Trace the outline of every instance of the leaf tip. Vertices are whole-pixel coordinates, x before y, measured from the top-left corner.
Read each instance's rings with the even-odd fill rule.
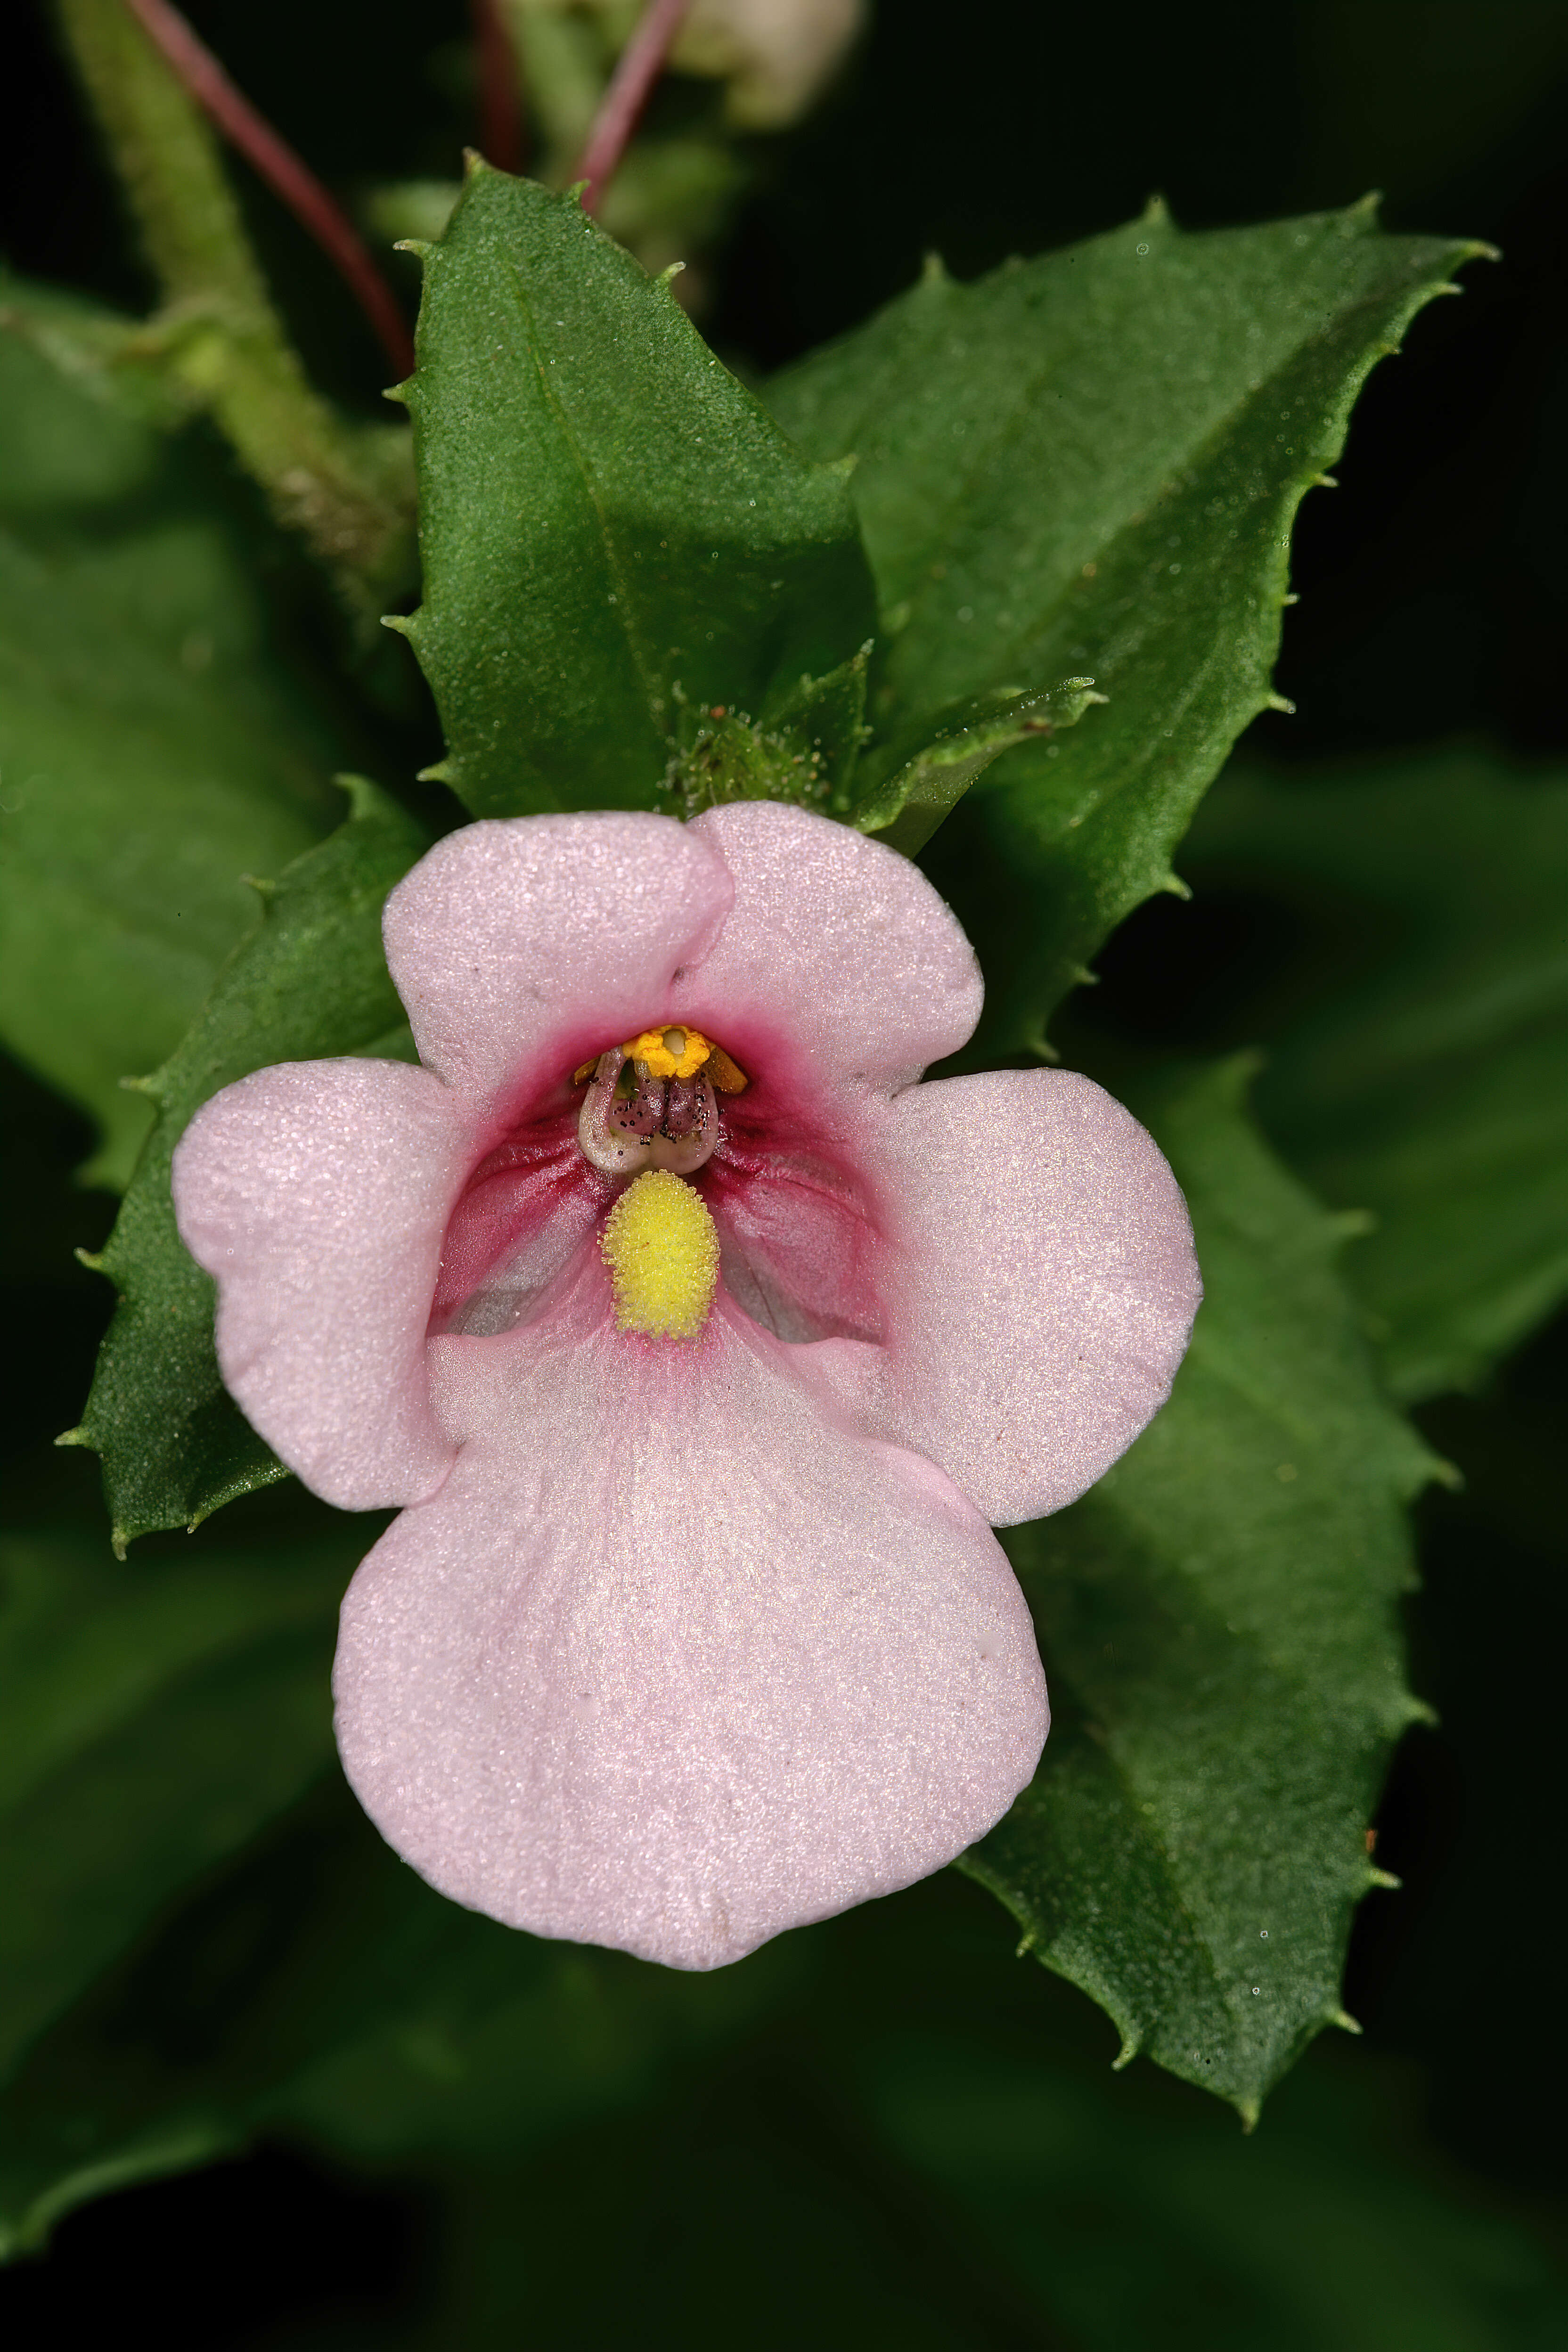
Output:
[[[245,873],[238,878],[262,900],[265,908],[276,895],[279,886],[274,878]]]
[[[1360,2022],[1342,2007],[1337,2007],[1326,2013],[1326,2022],[1356,2037],[1361,2037],[1363,2030]]]
[[[129,1542],[132,1538],[130,1531],[117,1522],[110,1530],[110,1544],[115,1559],[121,1563],[126,1560]]]
[[[1173,896],[1184,902],[1191,900],[1193,894],[1191,887],[1173,872],[1167,872],[1156,886],[1159,893]]]
[[[1244,2134],[1248,2137],[1256,2130],[1261,2113],[1261,2099],[1256,2095],[1248,2095],[1237,2097],[1234,2104],[1242,2124]]]
[[[104,1269],[104,1258],[102,1254],[91,1252],[79,1246],[73,1250],[73,1255],[79,1263],[92,1273],[102,1273]],[[56,1443],[67,1443],[68,1439],[62,1438]],[[72,1433],[72,1443],[78,1433]]]
[[[1276,692],[1271,691],[1264,698],[1263,708],[1286,715],[1295,715],[1296,706],[1292,701],[1279,695]]]
[[[655,283],[661,288],[668,289],[671,287],[674,278],[684,272],[689,265],[683,260],[677,260],[670,263],[657,274]]]
[[[1035,1950],[1037,1938],[1037,1931],[1032,1928],[1025,1933],[1016,1945],[1014,1958],[1021,1960]]]
[[[413,392],[415,379],[411,376],[395,384],[383,389],[382,397],[391,403],[408,408]]]
[[[337,772],[332,778],[334,784],[347,795],[350,803],[347,823],[361,823],[372,818],[378,813],[382,799],[379,787],[366,778],[353,772]]]
[[[1154,193],[1147,199],[1140,225],[1148,227],[1167,227],[1171,226],[1171,215],[1167,201],[1162,194]]]
[[[454,760],[447,758],[419,772],[416,781],[443,782],[457,788],[460,775],[460,769]]]
[[[56,1436],[52,1443],[58,1447],[89,1447],[90,1443],[83,1425],[78,1425]],[[79,1251],[75,1254],[86,1262],[88,1254]],[[95,1263],[93,1270],[99,1270]]]
[[[944,287],[952,283],[943,257],[932,248],[923,255],[919,284],[921,289]]]
[[[1131,2030],[1123,2028],[1121,2043],[1117,2055],[1112,2062],[1112,2072],[1122,2072],[1138,2053],[1141,2045],[1140,2037]]]
[[[479,150],[466,146],[462,152],[465,183],[476,182],[485,175],[496,175],[494,169]]]
[[[1370,1866],[1365,1882],[1368,1889],[1380,1889],[1385,1891],[1402,1891],[1403,1882],[1399,1877],[1375,1866]]]
[[[411,640],[415,633],[414,625],[416,615],[392,614],[380,615],[380,624],[383,627]]]

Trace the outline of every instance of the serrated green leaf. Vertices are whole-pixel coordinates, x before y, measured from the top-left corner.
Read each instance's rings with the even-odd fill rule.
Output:
[[[1091,705],[1105,698],[1093,693],[1089,680],[1074,678],[1043,693],[1022,693],[1007,697],[999,709],[994,697],[984,698],[891,769],[883,781],[869,783],[850,812],[850,822],[911,857],[923,846],[971,785],[1001,755],[1021,744],[1048,738],[1076,724]]]
[[[252,572],[193,443],[166,444],[102,383],[90,390],[53,365],[32,334],[41,317],[98,330],[110,315],[27,289],[29,336],[0,327],[0,1032],[10,1050],[96,1118],[103,1139],[90,1179],[122,1186],[148,1124],[146,1105],[119,1082],[146,1073],[172,1050],[254,910],[241,875],[276,869],[316,840],[331,820],[327,778],[342,756],[330,730],[270,652]]]
[[[1327,1202],[1370,1215],[1372,1231],[1352,1242],[1344,1263],[1396,1393],[1412,1400],[1478,1382],[1568,1295],[1568,784],[1560,772],[1531,772],[1479,751],[1457,749],[1304,774],[1229,770],[1181,863],[1204,897],[1246,897],[1283,959],[1263,996],[1242,1000],[1249,1033],[1269,1041],[1258,1108],[1279,1147]]]
[[[476,165],[443,240],[426,251],[416,374],[405,390],[416,432],[426,600],[405,627],[437,696],[450,751],[440,771],[476,814],[655,804],[677,729],[676,696],[770,726],[806,677],[822,677],[850,658],[873,630],[873,595],[842,468],[809,464],[701,341],[668,289],[609,239],[575,201]]]
[[[0,1761],[0,1858],[7,1892],[0,1930],[0,2075],[7,2074],[43,2025],[67,2007],[179,1888],[293,1801],[331,1759],[329,1668],[337,1603],[363,1528],[334,1526],[324,1512],[301,1543],[159,1559],[131,1570],[112,1560],[101,1534],[58,1530],[8,1538],[0,1549],[0,1674],[7,1689],[5,1748]]]
[[[334,835],[289,866],[263,898],[259,922],[223,969],[198,1019],[170,1059],[148,1083],[159,1114],[100,1263],[121,1297],[102,1345],[89,1400],[74,1440],[100,1453],[117,1545],[152,1530],[195,1524],[225,1503],[287,1474],[235,1406],[219,1377],[213,1341],[214,1285],[185,1253],[175,1226],[168,1181],[173,1150],[195,1110],[225,1085],[269,1063],[398,1048],[402,1009],[385,968],[379,921],[385,894],[428,844],[421,826],[374,784],[346,777],[353,812]]]
[[[1167,882],[1170,856],[1237,733],[1268,701],[1294,511],[1341,449],[1352,403],[1371,367],[1460,263],[1485,248],[1451,239],[1384,236],[1360,205],[1346,212],[1244,229],[1182,236],[1157,206],[1141,222],[963,287],[937,270],[864,327],[783,374],[767,394],[774,414],[812,456],[859,457],[851,485],[878,583],[887,648],[870,698],[873,724],[900,734],[947,705],[1003,685],[1084,674],[1110,701],[1050,759],[1024,747],[998,761],[933,847],[931,870],[974,936],[989,982],[984,1038],[991,1052],[1040,1043],[1045,1017],[1124,913]],[[998,870],[1016,877],[1005,903],[992,887]]]
[[[1373,1881],[1364,1835],[1393,1740],[1419,1710],[1405,1685],[1395,1601],[1413,1580],[1403,1505],[1431,1472],[1431,1457],[1380,1395],[1336,1263],[1342,1230],[1273,1160],[1244,1114],[1248,1062],[1233,1061],[1131,1100],[1161,1141],[1189,1198],[1207,1296],[1170,1402],[1122,1461],[1078,1506],[1006,1538],[1036,1614],[1056,1719],[1035,1783],[964,1864],[1013,1909],[1038,1958],[1092,1995],[1118,2024],[1126,2044],[1251,2113],[1308,2041],[1334,2017],[1353,1906]]]

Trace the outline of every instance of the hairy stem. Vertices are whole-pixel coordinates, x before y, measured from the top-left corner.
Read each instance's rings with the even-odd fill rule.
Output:
[[[153,328],[167,372],[214,416],[288,527],[299,530],[333,576],[354,613],[367,619],[412,573],[412,465],[403,427],[357,427],[345,423],[310,386],[273,306],[247,238],[215,137],[196,103],[124,0],[58,0],[65,33],[158,280],[165,306]]]
[[[246,98],[170,0],[126,0],[129,6],[210,121],[268,184],[332,263],[354,296],[397,374],[405,376],[415,365],[412,339],[394,295],[356,229],[313,173]]]

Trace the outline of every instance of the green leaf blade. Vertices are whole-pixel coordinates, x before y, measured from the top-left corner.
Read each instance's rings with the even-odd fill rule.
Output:
[[[1333,1261],[1343,1236],[1250,1132],[1242,1106],[1251,1065],[1232,1061],[1135,1106],[1152,1126],[1189,1196],[1208,1296],[1170,1403],[1121,1463],[1079,1505],[1007,1538],[1036,1613],[1058,1717],[1034,1785],[964,1864],[1014,1909],[1037,1956],[1100,2000],[1133,2050],[1230,2100],[1248,2116],[1312,2034],[1339,2017],[1338,1982],[1354,1904],[1373,1882],[1364,1835],[1392,1742],[1420,1710],[1404,1683],[1395,1603],[1412,1580],[1403,1504],[1431,1472],[1431,1457],[1379,1394]]]
[[[801,685],[845,664],[873,630],[873,594],[842,469],[809,464],[705,347],[668,291],[584,215],[576,201],[477,166],[445,236],[426,256],[417,373],[405,392],[414,417],[421,489],[426,600],[405,627],[437,698],[450,751],[441,772],[476,814],[655,803],[676,726],[676,698],[767,722]]]
[[[307,849],[331,822],[328,777],[342,755],[333,732],[272,649],[253,567],[194,442],[167,442],[137,413],[131,386],[64,373],[37,340],[39,317],[100,334],[124,330],[110,312],[12,285],[0,316],[0,1000],[6,1046],[99,1122],[102,1140],[89,1178],[122,1187],[147,1128],[146,1104],[120,1087],[172,1052],[254,911],[241,875],[275,869]]]
[[[1457,747],[1303,774],[1235,765],[1202,813],[1182,865],[1200,896],[1246,900],[1272,937],[1291,945],[1244,1015],[1268,1045],[1258,1108],[1279,1150],[1331,1206],[1363,1214],[1371,1227],[1351,1244],[1345,1264],[1394,1391],[1408,1402],[1477,1384],[1568,1296],[1568,962],[1563,934],[1568,895],[1568,785],[1560,771],[1531,772],[1478,749]]]
[[[1012,748],[1032,740],[1052,738],[1061,730],[1076,725],[1091,705],[1105,699],[1092,691],[1092,679],[1070,678],[1045,692],[1008,696],[998,709],[995,698],[984,698],[884,777],[868,786],[850,812],[850,821],[910,857],[918,853],[979,776]]]
[[[935,272],[867,326],[784,374],[770,389],[770,404],[801,445],[818,457],[858,454],[853,488],[882,603],[888,648],[870,705],[877,726],[900,731],[949,703],[1013,682],[1086,674],[1110,702],[1052,758],[1025,747],[998,761],[965,802],[963,850],[942,835],[931,869],[969,925],[988,971],[987,1051],[1040,1045],[1045,1018],[1122,915],[1169,881],[1171,855],[1237,733],[1267,705],[1287,587],[1289,533],[1300,499],[1340,453],[1352,402],[1369,370],[1459,264],[1484,249],[1469,242],[1382,236],[1363,207],[1247,230],[1182,236],[1158,208],[1140,223],[963,287]],[[976,877],[1003,865],[1051,910],[1023,950],[994,923]]]
[[[117,1546],[151,1530],[194,1525],[223,1504],[287,1475],[223,1388],[213,1344],[214,1285],[185,1253],[175,1226],[168,1180],[174,1149],[195,1110],[225,1085],[270,1063],[388,1049],[403,1016],[381,950],[380,912],[387,892],[428,844],[419,824],[373,784],[347,778],[353,808],[340,830],[289,867],[264,898],[261,921],[221,972],[202,1014],[171,1059],[149,1083],[160,1113],[100,1263],[121,1297],[101,1348],[88,1409],[71,1439],[100,1454]]]

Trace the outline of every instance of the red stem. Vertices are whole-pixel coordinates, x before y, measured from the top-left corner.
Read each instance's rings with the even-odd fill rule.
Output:
[[[514,174],[521,170],[524,155],[523,122],[521,105],[519,62],[510,34],[497,0],[469,0],[479,91],[480,148],[487,160],[497,168]]]
[[[596,213],[605,189],[618,164],[689,5],[689,0],[648,0],[605,92],[574,174],[574,181],[590,183],[584,195],[584,210]]]
[[[415,357],[410,332],[394,294],[355,228],[317,177],[247,100],[170,0],[125,0],[128,6],[209,119],[272,189],[331,261],[351,289],[395,368],[403,376],[413,371]]]

